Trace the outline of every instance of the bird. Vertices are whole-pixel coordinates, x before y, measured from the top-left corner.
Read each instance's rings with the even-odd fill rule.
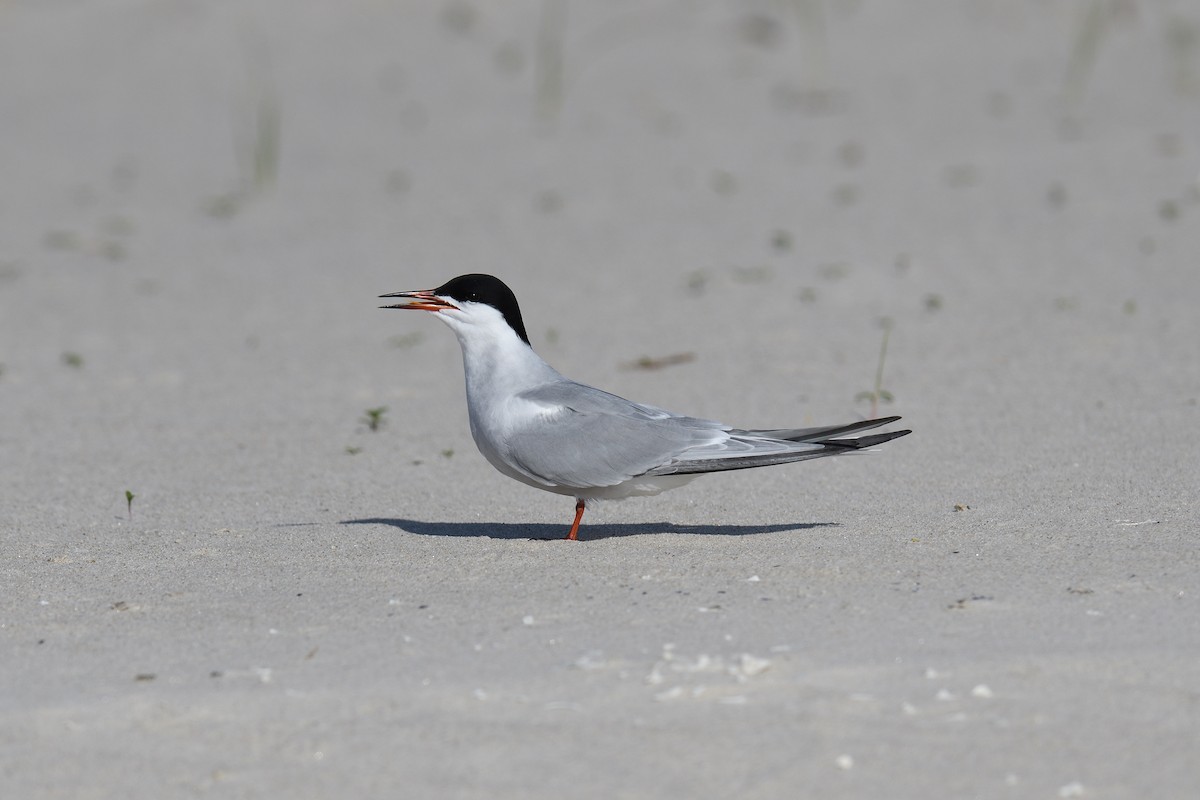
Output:
[[[894,416],[823,427],[791,429],[744,429],[635,402],[565,377],[533,351],[514,292],[498,277],[478,273],[457,276],[434,289],[403,291],[380,295],[381,299],[402,298],[406,301],[379,308],[429,311],[453,330],[461,346],[470,431],[479,451],[499,472],[528,486],[576,498],[574,520],[565,539],[576,541],[585,509],[591,501],[655,495],[680,486],[705,473],[759,467],[858,452],[912,433],[907,430],[844,438],[900,420]]]

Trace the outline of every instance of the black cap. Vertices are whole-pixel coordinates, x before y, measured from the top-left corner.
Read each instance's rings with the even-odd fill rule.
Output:
[[[530,344],[515,295],[504,282],[492,275],[476,273],[458,276],[433,290],[433,294],[464,302],[484,303],[493,307],[499,311],[510,326],[526,344]]]

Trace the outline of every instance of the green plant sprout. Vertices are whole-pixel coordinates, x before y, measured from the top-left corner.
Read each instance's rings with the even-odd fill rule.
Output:
[[[384,423],[383,415],[389,410],[385,406],[375,408],[367,409],[362,420],[372,432],[376,432],[381,428]]]
[[[1181,15],[1172,15],[1165,20],[1164,36],[1168,51],[1168,57],[1173,75],[1172,80],[1176,91],[1185,95],[1193,92],[1200,87],[1200,81],[1194,71],[1198,46],[1200,42],[1200,25],[1191,22]]]
[[[883,334],[873,390],[858,393],[855,398],[856,402],[864,400],[871,400],[870,418],[876,417],[878,405],[880,401],[891,403],[894,399],[893,395],[887,390],[882,388],[883,375],[889,338],[893,323],[891,319],[885,317],[881,322],[883,329]]]
[[[263,90],[256,104],[254,138],[252,149],[252,185],[257,192],[273,185],[277,176],[280,152],[281,126],[281,116],[279,100],[275,92]]]
[[[240,172],[238,188],[211,199],[205,206],[209,216],[220,218],[234,217],[248,200],[272,187],[277,179],[281,148],[282,124],[281,103],[271,75],[269,53],[265,41],[252,30],[245,46],[249,73],[247,82],[251,96],[235,106],[235,153]]]
[[[543,0],[539,15],[539,23],[535,51],[535,83],[536,117],[544,124],[553,123],[562,106],[564,91],[564,65],[563,42],[567,14],[566,0]]]
[[[242,192],[248,195],[258,194],[271,187],[276,181],[281,150],[281,105],[271,70],[271,56],[267,42],[261,32],[253,29],[247,33],[244,47],[247,61],[249,94],[241,111],[244,138],[237,142],[237,155],[241,172]]]
[[[1068,103],[1077,103],[1082,99],[1095,64],[1102,41],[1107,38],[1109,27],[1109,15],[1113,12],[1114,4],[1108,0],[1096,0],[1085,7],[1068,60],[1064,82],[1064,94]]]
[[[806,41],[803,50],[806,56],[810,85],[820,90],[828,90],[829,78],[828,34],[824,4],[819,0],[793,0],[792,5],[802,35]]]
[[[125,497],[127,501],[127,512],[130,520],[132,518],[132,503],[136,496],[135,494],[128,490],[125,490]]]

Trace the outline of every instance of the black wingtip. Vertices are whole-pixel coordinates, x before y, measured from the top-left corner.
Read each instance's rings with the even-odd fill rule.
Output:
[[[830,447],[852,450],[864,449],[876,446],[912,433],[911,429],[877,434],[850,439],[834,439],[822,440],[814,443]]]
[[[896,415],[887,417],[865,420],[847,424],[797,429],[760,429],[745,431],[752,435],[762,436],[802,443],[817,443],[830,439],[836,439],[853,433],[857,433],[886,425],[897,421],[902,418]]]

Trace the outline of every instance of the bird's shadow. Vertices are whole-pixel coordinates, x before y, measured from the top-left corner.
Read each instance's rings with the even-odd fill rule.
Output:
[[[480,537],[516,540],[522,539],[545,540],[563,539],[568,528],[566,524],[477,522],[439,522],[393,518],[366,518],[340,521],[344,525],[388,525],[417,535],[449,537]],[[765,525],[678,525],[667,522],[652,523],[629,523],[599,524],[581,527],[579,539],[595,541],[609,538],[666,533],[700,535],[741,536],[839,526],[839,523],[826,522]]]

